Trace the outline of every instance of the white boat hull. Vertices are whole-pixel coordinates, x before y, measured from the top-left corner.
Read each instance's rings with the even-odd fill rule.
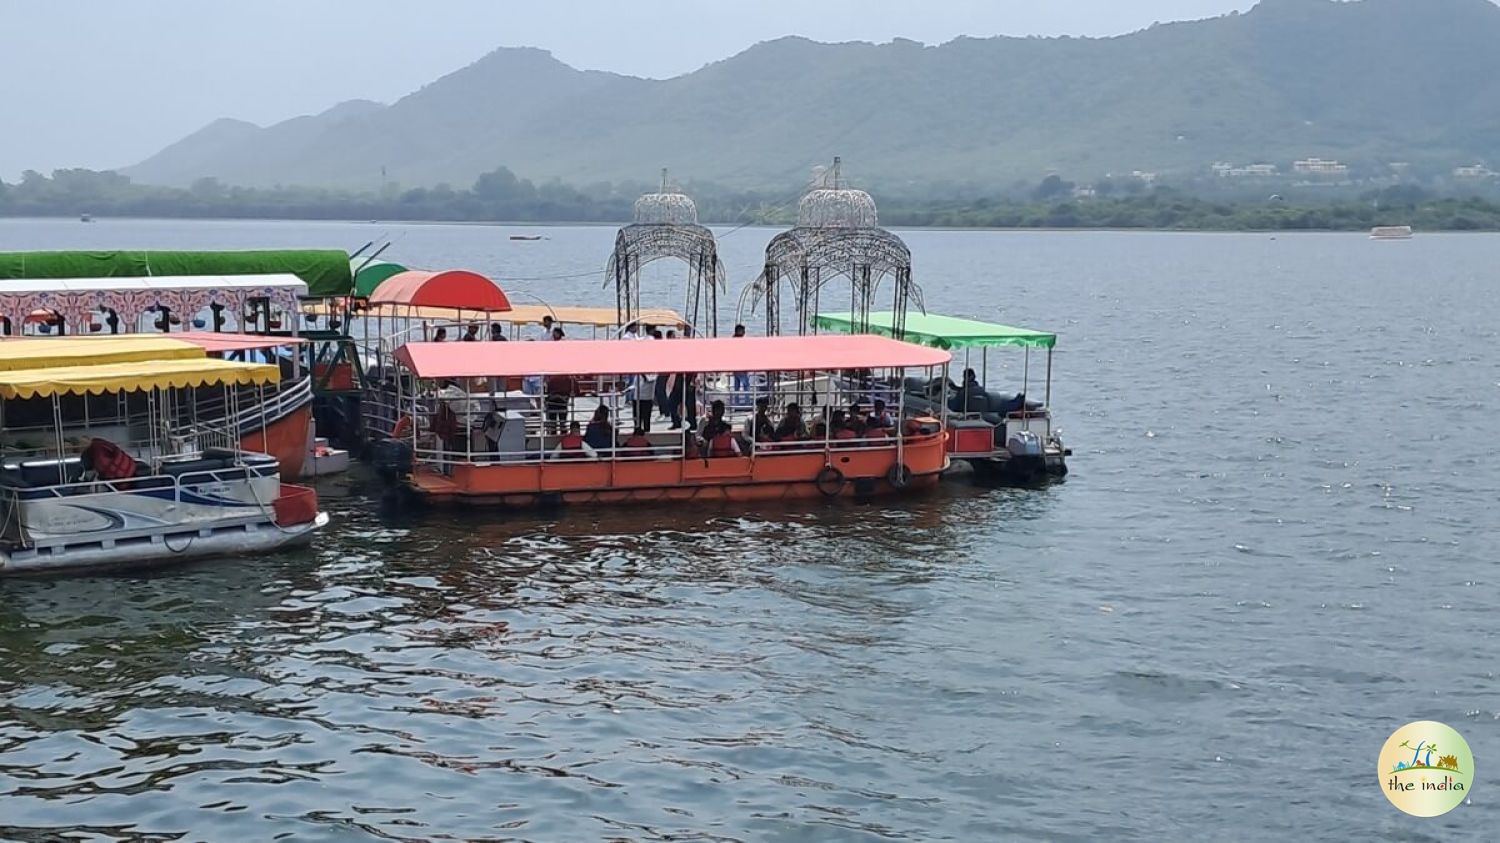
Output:
[[[276,550],[308,543],[316,531],[328,523],[329,515],[320,512],[313,521],[289,527],[281,527],[269,521],[226,527],[177,528],[124,539],[101,538],[97,541],[85,543],[75,539],[69,543],[0,550],[0,575],[48,574],[73,571],[133,568],[172,564],[196,559],[231,557]]]

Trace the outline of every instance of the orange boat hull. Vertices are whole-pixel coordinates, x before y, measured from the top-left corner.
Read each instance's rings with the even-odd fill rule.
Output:
[[[908,470],[903,474],[893,471],[899,459],[895,447],[860,448],[798,453],[763,452],[754,457],[668,458],[575,461],[559,460],[526,464],[455,464],[447,474],[425,466],[414,472],[407,487],[421,499],[432,504],[524,508],[542,503],[611,504],[696,501],[750,502],[883,495],[933,488],[948,463],[944,447],[945,434],[940,433],[908,441],[900,458]],[[830,467],[837,470],[837,478],[825,473]]]
[[[311,405],[306,405],[267,425],[264,431],[256,430],[245,433],[241,438],[240,445],[243,450],[265,453],[277,459],[280,465],[280,473],[283,480],[299,479],[310,444],[308,439],[312,412]]]

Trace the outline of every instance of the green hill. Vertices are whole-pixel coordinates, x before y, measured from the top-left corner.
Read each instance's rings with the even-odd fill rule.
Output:
[[[1137,170],[1172,173],[1204,171],[1214,161],[1279,163],[1316,155],[1372,168],[1396,160],[1437,171],[1478,160],[1500,161],[1500,8],[1488,0],[1265,0],[1248,13],[1164,26],[1110,39],[964,38],[933,48],[913,42],[821,44],[795,37],[764,43],[690,74],[659,81],[572,69],[540,50],[504,48],[386,107],[360,102],[262,129],[231,120],[216,122],[124,172],[138,182],[185,185],[203,176],[243,186],[310,185],[375,190],[385,177],[402,186],[472,184],[477,175],[501,165],[538,182],[555,177],[572,184],[647,178],[663,165],[680,178],[743,188],[783,186],[804,181],[810,167],[841,154],[861,183],[887,190],[927,190],[937,185],[999,186],[1054,170],[1079,179]]]

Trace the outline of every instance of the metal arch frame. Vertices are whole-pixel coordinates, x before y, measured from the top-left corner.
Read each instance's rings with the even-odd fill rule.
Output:
[[[879,227],[799,226],[777,235],[767,246],[765,268],[749,289],[751,305],[764,301],[768,336],[781,333],[781,282],[787,281],[795,297],[799,335],[816,330],[813,321],[823,289],[832,280],[843,276],[850,280],[850,309],[856,331],[869,330],[869,315],[881,282],[888,276],[894,279],[892,330],[898,338],[904,335],[904,317],[914,295],[919,309],[923,307],[920,288],[912,283],[910,250],[899,236]]]
[[[716,240],[709,228],[693,223],[635,223],[618,229],[614,250],[606,267],[607,285],[613,279],[617,294],[617,316],[621,325],[634,321],[640,310],[640,271],[645,266],[662,258],[676,258],[688,263],[689,273],[683,318],[690,324],[707,327],[710,336],[717,336],[718,292],[727,289],[727,272],[717,252]]]

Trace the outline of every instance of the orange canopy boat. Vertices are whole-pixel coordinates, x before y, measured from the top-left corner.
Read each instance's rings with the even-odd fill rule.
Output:
[[[708,500],[751,501],[887,494],[932,487],[948,464],[943,425],[938,419],[904,412],[902,382],[908,368],[945,376],[951,353],[880,336],[829,336],[511,343],[408,343],[397,350],[397,403],[403,413],[376,463],[406,491],[428,503],[521,507],[542,504]],[[653,382],[667,380],[675,417],[686,418],[686,428],[651,432]],[[711,400],[725,373],[755,373],[750,394],[723,392],[724,400]],[[516,378],[543,378],[547,386],[540,395],[521,395],[498,388]],[[622,409],[635,417],[622,429]],[[772,421],[771,407],[785,409]],[[734,418],[730,406],[747,410]]]

